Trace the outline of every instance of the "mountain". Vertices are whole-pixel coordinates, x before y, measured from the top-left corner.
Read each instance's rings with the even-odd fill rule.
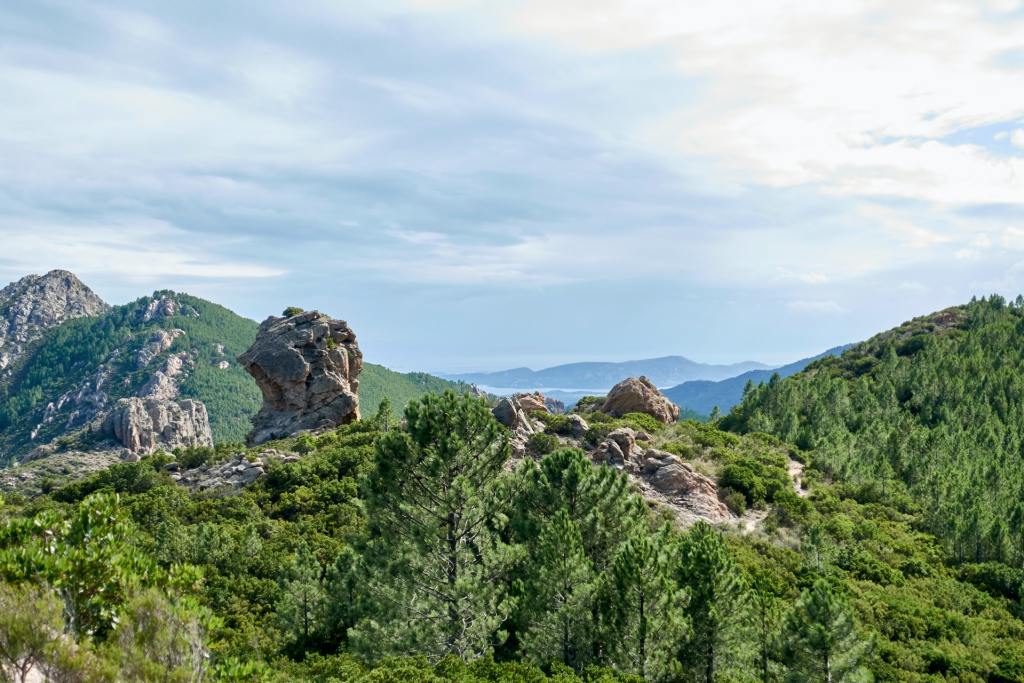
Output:
[[[42,276],[28,275],[0,290],[0,379],[9,376],[12,367],[46,331],[72,318],[96,315],[106,310],[109,306],[71,272],[60,270],[54,270]]]
[[[744,388],[749,381],[756,385],[770,380],[774,373],[784,378],[803,370],[808,364],[824,357],[841,354],[852,345],[844,345],[835,347],[815,356],[807,358],[773,369],[757,369],[726,379],[717,381],[701,380],[689,381],[662,391],[666,396],[682,408],[704,416],[708,416],[716,405],[722,412],[727,412],[736,404],[742,400]]]
[[[1024,560],[1024,380],[1024,297],[1010,304],[995,296],[917,318],[857,345],[838,357],[823,358],[787,379],[763,385],[748,394],[721,423],[739,432],[765,432],[814,451],[814,462],[827,476],[881,491],[904,491],[910,503],[923,511],[927,529],[944,540],[947,549],[960,561],[1003,561],[1019,567]]]
[[[242,442],[261,403],[261,395],[253,379],[235,361],[254,341],[258,324],[217,304],[186,294],[165,290],[124,305],[109,306],[68,271],[53,271],[44,276],[27,276],[0,291],[0,352],[5,360],[0,377],[0,467],[23,457],[36,447],[59,440],[57,444],[88,448],[99,423],[120,399],[137,396],[168,400],[196,399],[205,405],[215,443]],[[365,365],[360,390],[364,414],[373,414],[385,396],[399,412],[411,399],[449,388],[464,393],[470,387],[421,373],[397,373],[375,364]]]
[[[620,381],[631,376],[646,376],[658,386],[671,386],[690,380],[720,380],[754,369],[764,369],[769,366],[754,362],[743,362],[726,365],[703,364],[680,356],[669,356],[659,358],[618,362],[582,362],[560,365],[536,371],[528,368],[518,368],[500,371],[440,375],[446,379],[498,388],[530,390],[558,389],[566,391],[583,391],[604,392]]]

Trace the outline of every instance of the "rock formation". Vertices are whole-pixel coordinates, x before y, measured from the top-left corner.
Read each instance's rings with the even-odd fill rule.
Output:
[[[213,441],[206,407],[202,402],[190,399],[178,402],[149,398],[132,397],[118,400],[102,425],[104,433],[117,439],[124,448],[135,454],[149,453],[158,448],[172,449],[181,446],[213,446]]]
[[[207,490],[227,488],[237,489],[251,484],[266,473],[266,464],[271,461],[289,463],[299,460],[299,455],[268,449],[250,461],[245,454],[239,454],[223,462],[203,465],[189,470],[181,470],[177,463],[169,463],[167,467],[171,478],[179,484],[194,490]]]
[[[627,427],[614,429],[591,453],[591,458],[594,462],[611,466],[625,471],[636,484],[645,498],[659,503],[674,513],[682,524],[691,524],[700,519],[715,523],[725,522],[735,518],[718,496],[718,487],[712,479],[696,471],[690,464],[682,462],[679,456],[652,448],[644,448],[639,444],[646,443],[645,435]]]
[[[253,346],[238,358],[238,362],[256,381],[264,397],[263,407],[253,419],[253,428],[247,437],[248,443],[255,444],[291,435],[303,430],[333,427],[359,419],[358,378],[362,368],[362,355],[353,332],[346,322],[333,319],[315,310],[286,318],[272,316],[262,323]]]
[[[633,412],[644,413],[651,415],[663,423],[669,424],[678,420],[680,412],[679,408],[661,393],[645,376],[628,378],[617,384],[612,388],[599,408],[600,411],[617,417]]]
[[[40,338],[45,331],[73,318],[97,315],[109,307],[73,274],[62,270],[54,270],[42,276],[28,275],[0,290],[0,378],[24,354],[27,345]]]

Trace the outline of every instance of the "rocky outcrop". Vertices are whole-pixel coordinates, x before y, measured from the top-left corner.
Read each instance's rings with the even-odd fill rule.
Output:
[[[520,407],[528,414],[538,410],[543,413],[551,412],[548,409],[547,400],[542,393],[536,391],[531,394],[515,394],[512,398],[518,402]]]
[[[168,350],[176,339],[185,335],[184,331],[179,329],[165,330],[161,329],[155,331],[148,341],[136,354],[136,367],[139,369],[146,367],[151,361],[162,353]]]
[[[178,397],[179,389],[178,377],[188,368],[192,365],[192,360],[187,353],[167,356],[162,367],[153,374],[150,378],[138,391],[138,397],[168,400]]]
[[[170,463],[167,467],[171,478],[179,484],[195,491],[223,489],[239,489],[254,482],[265,474],[267,465],[271,460],[285,463],[294,462],[300,459],[298,455],[279,451],[269,448],[250,461],[245,454],[239,454],[223,462],[203,465],[189,470],[181,470],[176,463]]]
[[[334,427],[359,419],[358,380],[363,361],[355,334],[345,321],[333,319],[315,310],[286,318],[272,316],[262,323],[253,346],[238,358],[238,362],[255,380],[263,395],[263,406],[253,420],[253,428],[247,438],[248,443],[255,444],[291,435],[303,430]]]
[[[617,384],[612,388],[599,408],[600,411],[616,417],[635,412],[649,414],[665,424],[669,424],[678,420],[680,409],[659,391],[655,385],[642,375],[640,378],[631,377]]]
[[[718,487],[712,479],[696,471],[690,464],[682,462],[679,456],[652,448],[645,448],[647,441],[641,437],[647,436],[626,426],[611,431],[591,453],[591,459],[596,463],[608,465],[625,471],[635,483],[645,498],[658,503],[672,512],[682,524],[689,525],[698,520],[721,523],[735,518],[718,496]]]
[[[201,446],[213,446],[213,441],[206,407],[202,402],[190,399],[178,402],[149,398],[132,397],[119,400],[103,422],[103,432],[117,440],[125,449],[135,454],[149,453],[158,448],[170,450],[176,447]]]
[[[23,355],[28,345],[40,338],[45,331],[73,318],[98,315],[109,307],[73,274],[63,270],[54,270],[42,276],[28,275],[0,290],[0,378]]]

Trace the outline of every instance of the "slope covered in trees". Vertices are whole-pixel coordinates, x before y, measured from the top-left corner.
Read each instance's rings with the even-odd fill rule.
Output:
[[[688,531],[676,528],[647,506],[615,468],[595,465],[579,450],[564,448],[509,469],[506,436],[480,400],[448,394],[412,402],[401,426],[388,413],[317,436],[304,435],[273,446],[304,453],[299,462],[268,462],[267,476],[232,496],[189,493],[166,475],[167,455],[119,465],[29,501],[12,496],[0,511],[0,603],[16,606],[0,614],[0,633],[22,634],[13,662],[32,656],[59,673],[85,671],[78,680],[187,680],[197,670],[211,681],[636,681],[824,681],[858,681],[872,671],[877,681],[1024,680],[1024,623],[1019,620],[1020,572],[991,563],[955,566],[933,537],[919,530],[920,509],[893,487],[812,484],[810,497],[778,496],[760,531],[749,537],[699,524]],[[692,425],[703,439],[740,449],[768,435],[740,441],[707,425]],[[87,621],[66,622],[62,614],[79,614]],[[65,629],[72,641],[46,636]]]
[[[820,360],[796,376],[753,388],[723,424],[742,431],[765,431],[814,451],[816,465],[829,476],[852,483],[868,483],[895,490],[907,489],[924,511],[927,528],[940,537],[957,560],[1002,561],[1019,567],[1024,560],[1024,318],[1024,299],[1009,303],[997,296],[916,319],[858,345],[839,357]]]

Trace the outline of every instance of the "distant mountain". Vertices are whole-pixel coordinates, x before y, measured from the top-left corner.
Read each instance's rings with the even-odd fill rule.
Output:
[[[529,368],[518,368],[501,371],[440,375],[446,379],[498,388],[529,390],[558,389],[574,393],[581,391],[604,392],[626,377],[645,375],[658,386],[670,386],[691,380],[721,380],[751,370],[768,368],[763,364],[749,361],[725,365],[703,364],[681,356],[668,356],[659,358],[618,362],[583,362],[560,365],[536,371]]]
[[[787,377],[801,371],[810,363],[824,357],[841,355],[851,344],[835,347],[813,357],[802,359],[790,364],[773,369],[762,369],[752,370],[724,380],[716,381],[698,380],[686,382],[662,391],[667,397],[682,408],[703,415],[709,415],[714,407],[718,406],[723,413],[727,412],[742,399],[744,388],[748,381],[758,384],[769,380],[773,374],[777,373],[782,377]]]

